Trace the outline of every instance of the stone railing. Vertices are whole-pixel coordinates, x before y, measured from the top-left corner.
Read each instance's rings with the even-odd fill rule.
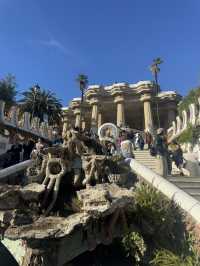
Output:
[[[4,169],[0,170],[0,182],[6,178],[12,175],[25,170],[34,162],[32,160],[28,160],[23,162],[22,162],[12,166],[8,167]]]
[[[175,121],[172,122],[172,126],[169,128],[167,132],[168,136],[168,141],[170,142],[178,137],[187,129],[190,124],[195,127],[200,125],[200,96],[198,99],[198,104],[195,104],[193,103],[189,105],[189,110],[183,110],[181,116],[177,116]]]
[[[52,127],[48,126],[48,122],[44,122],[40,123],[40,119],[38,117],[34,117],[31,121],[31,118],[30,120],[31,114],[27,112],[25,112],[22,117],[22,120],[19,120],[19,110],[17,106],[15,106],[11,107],[7,115],[5,115],[5,102],[0,100],[0,126],[8,130],[9,131],[15,131],[23,136],[24,135],[30,135],[33,137],[38,138],[38,137],[48,141],[52,139]]]
[[[192,217],[197,224],[199,224],[200,222],[200,202],[167,180],[134,159],[130,159],[130,166],[132,170],[136,175],[140,177],[145,181],[150,184],[156,189],[162,193],[168,198],[173,201],[177,204],[184,210],[187,215]]]

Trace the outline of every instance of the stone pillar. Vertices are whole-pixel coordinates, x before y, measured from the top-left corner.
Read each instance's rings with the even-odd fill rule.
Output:
[[[3,122],[4,122],[4,116],[5,102],[1,100],[0,101],[0,121]]]
[[[102,119],[102,112],[99,112],[98,115],[98,128],[103,124]]]
[[[174,103],[169,103],[167,106],[168,113],[167,117],[168,123],[168,127],[169,127],[171,126],[173,121],[176,121],[176,104]]]
[[[98,122],[98,106],[96,103],[92,105],[92,125],[95,125],[96,126]]]
[[[76,127],[80,128],[81,124],[81,114],[80,109],[75,109],[74,113],[75,115],[75,127]]]
[[[124,97],[121,95],[119,95],[115,97],[115,100],[114,100],[117,105],[117,126],[125,126],[125,117],[124,102]]]
[[[91,125],[92,127],[97,129],[98,125],[98,117],[99,105],[98,107],[99,103],[99,102],[97,98],[92,98],[90,103],[92,106],[91,122]]]
[[[82,130],[85,130],[86,126],[86,124],[85,120],[82,120],[81,125]]]
[[[145,95],[142,95],[141,100],[143,102],[144,106],[144,115],[145,129],[153,129],[153,120],[151,106],[151,95],[147,94],[143,94]]]

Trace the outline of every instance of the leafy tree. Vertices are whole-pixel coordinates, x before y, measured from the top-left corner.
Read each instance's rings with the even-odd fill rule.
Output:
[[[76,79],[77,83],[78,82],[81,93],[81,102],[83,102],[84,94],[84,92],[88,84],[88,78],[87,76],[83,74],[79,74],[77,78]]]
[[[200,96],[200,87],[195,89],[190,90],[190,91],[187,96],[185,96],[179,105],[178,110],[181,115],[182,110],[186,110],[188,109],[190,104],[193,103],[198,104],[198,99]]]
[[[10,74],[9,73],[6,77],[0,80],[0,100],[2,100],[6,102],[6,109],[9,109],[14,103],[15,105],[15,98],[17,93],[16,88],[16,82],[15,77]]]
[[[44,120],[44,114],[48,114],[48,121],[50,125],[59,124],[61,119],[61,108],[62,106],[59,99],[55,96],[55,94],[48,90],[41,89],[37,84],[36,86],[31,88],[23,93],[23,98],[19,101],[21,104],[21,110],[23,111],[30,112],[31,114],[31,118],[35,116],[39,117],[43,122]]]

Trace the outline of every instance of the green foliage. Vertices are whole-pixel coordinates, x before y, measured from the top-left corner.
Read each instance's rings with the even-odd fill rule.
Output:
[[[137,189],[135,194],[136,210],[136,216],[139,224],[142,221],[147,221],[150,227],[153,228],[153,235],[155,231],[156,233],[152,240],[158,245],[163,246],[166,248],[172,248],[172,250],[175,246],[180,248],[181,244],[181,237],[184,230],[183,218],[182,214],[178,207],[171,201],[170,201],[162,194],[152,187],[142,182]],[[175,242],[171,243],[171,239],[179,239],[180,241]]]
[[[154,266],[176,265],[187,266],[194,265],[196,266],[200,264],[177,264],[180,263],[199,262],[194,247],[194,242],[190,235],[186,230],[184,215],[176,205],[151,186],[145,183],[140,183],[135,192],[135,204],[136,204],[134,213],[129,218],[137,227],[141,229],[140,234],[137,234],[130,232],[124,237],[122,242],[125,249],[129,256],[134,256],[133,260],[139,264],[137,265],[149,265],[151,260]],[[172,264],[164,264],[169,254],[173,254],[170,258],[169,262]],[[161,262],[162,259],[163,265]]]
[[[168,250],[157,250],[155,254],[155,258],[151,261],[151,265],[158,266],[199,266],[199,262],[192,256],[188,256],[184,258],[176,255],[170,251]]]
[[[134,261],[134,265],[140,265],[140,263],[143,258],[146,251],[146,246],[144,241],[142,237],[139,233],[134,232],[130,232],[132,233],[129,233],[124,237],[122,241],[124,248],[127,253],[127,256],[131,256],[132,257]]]
[[[160,68],[158,66],[163,63],[163,60],[162,59],[158,57],[159,58],[153,59],[153,62],[150,68],[151,71],[153,75],[154,75],[159,72],[160,72]]]
[[[200,127],[194,127],[191,125],[189,125],[187,129],[178,137],[178,142],[181,143],[186,143],[191,142],[189,143],[195,144],[200,136]]]
[[[178,137],[178,142],[181,143],[193,142],[193,129],[192,125],[189,125],[187,129]]]
[[[14,103],[15,105],[15,97],[17,93],[16,88],[16,82],[15,77],[10,74],[8,74],[5,78],[0,80],[0,100],[2,100],[6,102],[6,109],[9,109]]]
[[[194,103],[194,104],[198,104],[198,97],[200,97],[200,88],[198,88],[190,90],[189,94],[183,98],[183,99],[179,105],[178,109],[179,113],[180,114],[181,114],[183,110],[188,110],[189,106],[189,104]]]
[[[21,105],[21,110],[24,112],[30,112],[31,114],[31,118],[35,116],[39,117],[42,122],[43,120],[44,113],[48,115],[48,121],[50,125],[59,124],[61,119],[61,108],[62,106],[59,99],[55,96],[56,95],[48,90],[41,89],[39,86],[35,86],[37,87],[31,88],[23,93],[23,97],[20,101]]]

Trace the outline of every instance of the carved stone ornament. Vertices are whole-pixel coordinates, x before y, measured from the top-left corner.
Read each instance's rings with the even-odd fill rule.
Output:
[[[102,140],[106,141],[106,140],[110,142],[116,142],[116,138],[117,139],[119,135],[119,131],[117,127],[114,124],[110,123],[106,123],[104,124],[100,127],[98,131],[99,138],[102,142]]]

